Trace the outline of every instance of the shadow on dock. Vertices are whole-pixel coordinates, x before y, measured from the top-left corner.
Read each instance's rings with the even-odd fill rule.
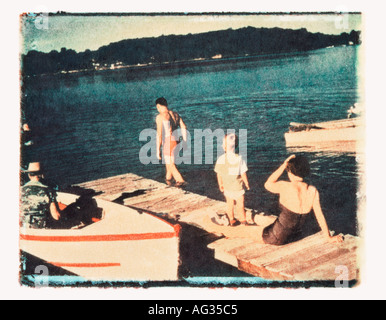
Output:
[[[208,245],[220,238],[212,234],[208,234],[206,231],[185,223],[178,223],[181,225],[182,229],[180,241],[180,256],[181,260],[180,273],[181,278],[194,277],[252,277],[249,274],[242,272],[237,269],[214,258],[214,250],[208,249]]]
[[[146,190],[136,190],[138,191],[130,192],[126,192],[122,193],[122,195],[118,198],[112,201],[113,202],[122,205],[124,205],[124,200],[127,199],[139,196],[146,194]]]

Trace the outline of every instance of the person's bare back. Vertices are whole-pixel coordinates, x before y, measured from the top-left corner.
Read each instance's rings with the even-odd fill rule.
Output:
[[[280,193],[280,203],[292,211],[301,214],[307,214],[312,210],[317,190],[314,186],[308,185],[307,183],[301,182],[293,183],[284,181],[280,181],[280,184],[282,184],[282,187],[285,192]]]

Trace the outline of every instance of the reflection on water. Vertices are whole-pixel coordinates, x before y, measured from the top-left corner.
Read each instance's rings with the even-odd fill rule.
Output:
[[[142,165],[139,160],[139,152],[144,143],[139,141],[139,135],[142,130],[155,127],[156,109],[154,105],[156,98],[163,96],[167,98],[172,109],[180,113],[191,131],[195,129],[248,129],[248,165],[252,191],[247,194],[247,206],[273,214],[277,213],[277,198],[264,190],[264,183],[271,173],[294,151],[306,154],[311,161],[313,173],[309,181],[321,191],[323,208],[332,229],[345,233],[356,234],[356,194],[358,190],[358,166],[352,153],[334,153],[317,150],[286,150],[284,136],[290,122],[313,123],[346,118],[348,108],[359,100],[357,72],[357,47],[348,47],[322,50],[301,54],[267,57],[263,59],[249,59],[225,61],[211,65],[200,63],[176,66],[172,68],[152,68],[54,76],[31,79],[25,83],[25,90],[22,103],[26,118],[33,130],[38,133],[31,157],[44,163],[47,176],[56,183],[63,186],[130,172],[161,181],[165,180],[163,165]],[[212,165],[182,165],[181,170],[189,182],[188,190],[219,199],[224,199],[218,188]],[[311,223],[310,230],[317,227]]]

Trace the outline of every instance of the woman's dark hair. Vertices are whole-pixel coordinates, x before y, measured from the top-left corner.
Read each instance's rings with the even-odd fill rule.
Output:
[[[160,99],[159,97],[156,101],[156,105],[159,104],[163,106],[169,107],[168,106],[168,104],[166,99],[162,97]]]
[[[303,179],[310,175],[310,165],[306,157],[299,155],[301,156],[296,156],[296,158],[290,160],[287,167],[287,171],[293,174],[298,177],[303,178]]]

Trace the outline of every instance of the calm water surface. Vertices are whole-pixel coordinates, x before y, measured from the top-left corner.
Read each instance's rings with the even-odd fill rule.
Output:
[[[249,175],[252,191],[247,194],[246,206],[277,215],[277,198],[264,190],[263,185],[270,174],[285,160],[290,151],[285,148],[284,135],[291,121],[308,123],[346,118],[348,107],[359,101],[357,67],[357,47],[340,47],[299,54],[273,56],[252,60],[232,60],[214,65],[198,65],[162,70],[150,69],[143,71],[119,71],[82,75],[67,75],[43,77],[26,82],[23,103],[23,109],[28,122],[38,135],[32,153],[33,158],[44,163],[48,178],[62,187],[77,183],[131,172],[160,181],[164,180],[164,169],[162,165],[142,165],[137,154],[145,142],[139,142],[139,133],[146,128],[155,128],[156,109],[153,102],[160,96],[166,97],[172,109],[180,113],[190,129],[248,129],[248,157]],[[330,227],[338,232],[356,234],[356,224],[358,177],[363,174],[352,154],[319,152],[306,153],[311,162],[313,173],[308,181],[320,189],[323,207]],[[188,190],[218,199],[224,199],[218,190],[213,165],[182,165],[181,170],[189,183]],[[315,220],[311,215],[308,224],[310,233],[318,230]]]

